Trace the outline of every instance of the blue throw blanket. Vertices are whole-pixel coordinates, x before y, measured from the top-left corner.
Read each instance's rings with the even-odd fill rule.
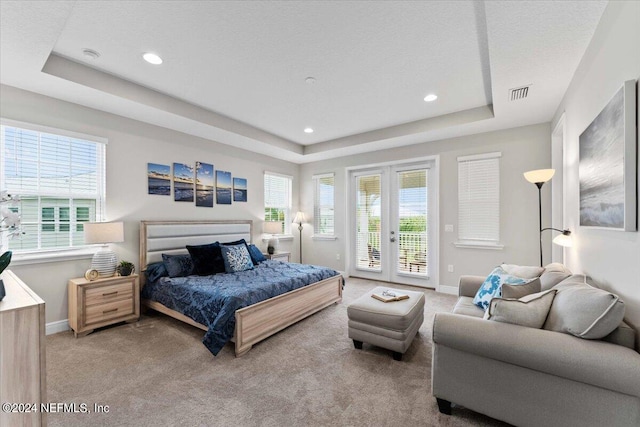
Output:
[[[141,293],[142,298],[158,302],[171,309],[179,312],[199,323],[207,326],[208,330],[203,339],[204,344],[215,356],[234,335],[235,321],[235,311],[248,306],[325,279],[338,275],[337,271],[327,268],[304,264],[286,263],[279,261],[268,260],[261,263],[251,270],[233,273],[223,273],[209,276],[163,277],[154,282],[146,284]]]

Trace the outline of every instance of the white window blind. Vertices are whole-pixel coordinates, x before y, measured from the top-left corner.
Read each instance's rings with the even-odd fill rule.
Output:
[[[500,153],[489,153],[481,155],[458,157],[458,236],[460,243],[497,245],[500,238],[500,189],[499,185],[500,179]]]
[[[314,234],[318,236],[334,236],[335,232],[334,225],[334,173],[313,176],[314,186]]]
[[[423,275],[427,277],[430,267],[427,262],[428,252],[427,226],[428,222],[428,205],[427,201],[428,191],[428,169],[423,169],[397,172],[397,193],[398,219],[399,223],[397,271]]]
[[[269,172],[265,172],[264,179],[264,187],[265,221],[278,221],[282,223],[282,234],[290,234],[291,213],[292,201],[292,178],[288,176],[273,173]]]
[[[8,240],[9,249],[20,252],[70,248],[84,245],[83,222],[103,220],[105,185],[105,143],[67,135],[62,131],[44,130],[34,125],[21,127],[2,124],[1,128],[0,150],[0,188],[11,194],[20,196],[20,201],[15,207],[21,218],[22,237]]]

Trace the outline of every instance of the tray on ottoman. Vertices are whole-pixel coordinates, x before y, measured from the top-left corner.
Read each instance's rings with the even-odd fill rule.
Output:
[[[400,360],[411,344],[424,319],[424,313],[425,295],[421,292],[393,289],[386,287],[376,287],[353,302],[347,309],[348,319],[348,333],[356,348],[361,349],[364,342],[393,351],[394,360]],[[389,302],[383,302],[371,297],[374,293],[381,294],[385,291],[389,293],[410,295],[408,299]]]

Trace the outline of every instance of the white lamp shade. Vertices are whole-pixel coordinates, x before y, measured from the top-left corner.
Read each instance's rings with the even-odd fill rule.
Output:
[[[531,183],[543,183],[549,181],[553,176],[556,170],[552,169],[541,169],[539,170],[534,170],[526,172],[524,174],[525,179]]]
[[[84,223],[84,239],[86,244],[98,244],[117,243],[124,242],[124,237],[123,222],[103,222],[99,223]]]
[[[295,216],[294,220],[292,222],[297,224],[306,223],[306,217],[304,213],[300,211],[298,211]]]
[[[269,234],[278,234],[282,233],[282,222],[276,221],[265,221],[263,225],[263,232]]]
[[[555,244],[565,247],[571,247],[572,245],[572,239],[570,235],[562,234],[561,234],[557,236],[551,241]]]

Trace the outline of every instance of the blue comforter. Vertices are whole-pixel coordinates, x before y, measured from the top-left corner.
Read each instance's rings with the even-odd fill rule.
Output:
[[[204,344],[215,356],[234,335],[235,321],[235,311],[248,306],[339,274],[333,269],[304,264],[286,263],[280,261],[268,260],[257,265],[254,269],[236,273],[218,274],[210,276],[163,277],[155,282],[147,283],[141,293],[141,298],[159,302],[169,308],[185,315],[208,328],[203,340]]]

